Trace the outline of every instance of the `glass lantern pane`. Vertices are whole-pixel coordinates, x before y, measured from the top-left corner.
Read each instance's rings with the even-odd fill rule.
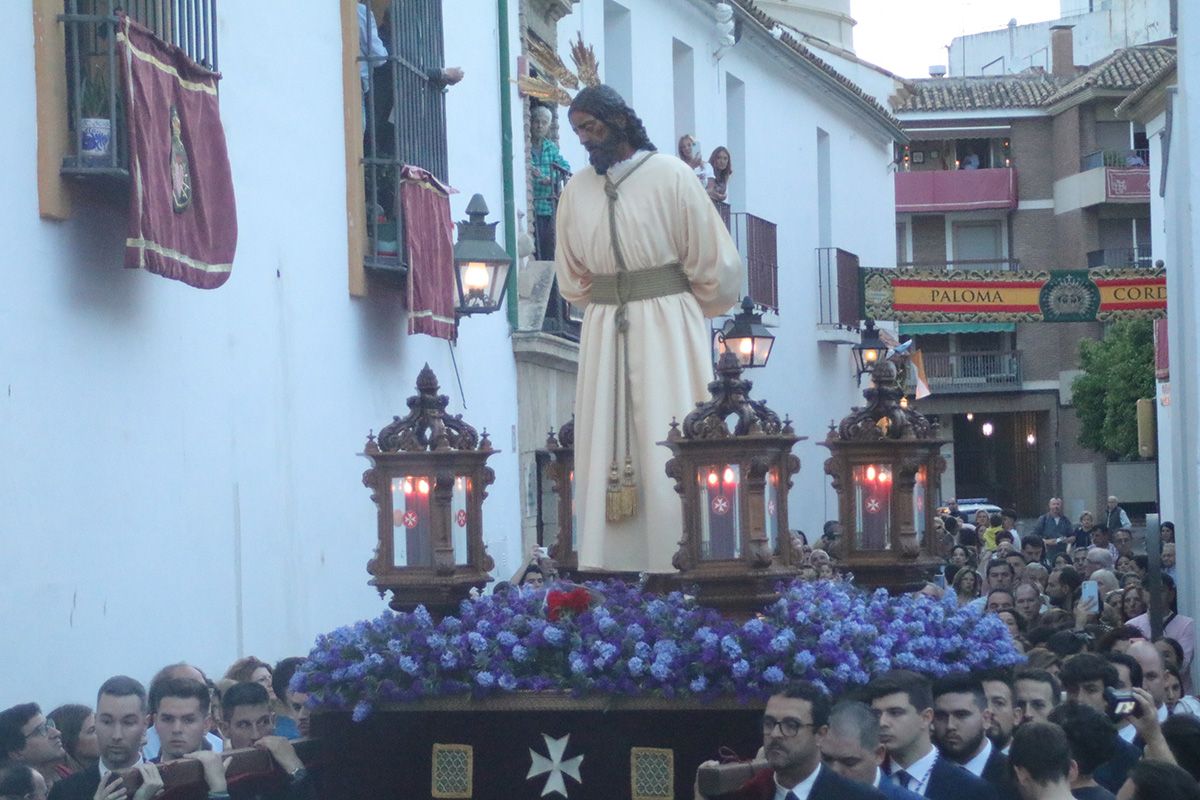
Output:
[[[773,468],[769,471],[765,487],[766,516],[765,516],[767,537],[773,554],[779,551],[779,520],[778,509],[779,483],[778,470]]]
[[[890,516],[892,489],[892,466],[885,464],[856,465],[853,471],[856,529],[856,550],[879,551],[891,549]]]
[[[918,543],[922,545],[926,529],[926,469],[923,465],[917,472],[915,479],[913,495],[913,523]]]
[[[700,554],[703,560],[724,560],[740,558],[741,552],[739,506],[740,464],[703,466],[697,471],[697,480],[699,489],[701,529]]]
[[[405,476],[392,479],[392,493],[394,534],[393,539],[394,565],[398,567],[411,566],[433,566],[432,541],[430,522],[430,505],[431,479],[425,476]]]
[[[456,475],[451,498],[451,537],[454,553],[454,564],[459,565],[465,565],[469,563],[468,554],[468,536],[467,532],[468,510],[468,500],[471,487],[471,481],[469,477]]]

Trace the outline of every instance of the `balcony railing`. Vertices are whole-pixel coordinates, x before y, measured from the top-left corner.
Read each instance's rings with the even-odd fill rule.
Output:
[[[858,255],[838,248],[816,248],[819,310],[819,324],[852,327],[856,330],[861,317],[861,294],[860,265]]]
[[[162,40],[179,46],[196,62],[215,70],[217,66],[217,31],[216,0],[66,0],[65,11],[59,18],[64,24],[67,58],[67,95],[69,124],[73,135],[75,153],[64,158],[62,169],[63,174],[104,176],[128,179],[128,159],[125,115],[116,45],[119,10],[149,28]],[[105,140],[107,144],[102,148],[98,145]]]
[[[1148,268],[1152,266],[1151,247],[1147,245],[1140,245],[1134,248],[1109,248],[1091,251],[1087,253],[1087,267],[1091,269],[1105,267],[1123,268],[1127,267]]]
[[[896,265],[900,268],[910,268],[926,270],[971,270],[994,271],[1016,271],[1021,269],[1020,259],[1011,259],[998,258],[994,259],[963,259],[927,261],[900,262]]]
[[[742,211],[731,214],[731,234],[747,268],[747,283],[746,292],[754,303],[775,311],[779,310],[778,282],[777,232],[776,224]]]
[[[1149,149],[1130,149],[1128,150],[1098,150],[1080,157],[1080,171],[1084,172],[1101,167],[1119,167],[1123,168],[1136,167],[1149,167]]]
[[[1016,168],[943,170],[900,171],[895,174],[895,200],[897,213],[942,213],[954,211],[971,211],[991,209],[1016,209],[1017,201]]]
[[[982,392],[1019,390],[1021,386],[1021,351],[1002,352],[993,351],[989,352],[922,352],[926,376],[931,389],[935,392]]]
[[[726,202],[713,202],[727,230],[731,230],[731,206]]]

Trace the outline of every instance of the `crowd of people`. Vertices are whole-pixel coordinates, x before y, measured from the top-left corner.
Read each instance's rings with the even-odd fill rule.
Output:
[[[287,687],[304,658],[288,657],[273,666],[253,657],[240,658],[215,682],[198,667],[183,662],[164,666],[146,685],[124,674],[109,678],[98,689],[95,706],[80,703],[66,704],[46,712],[35,702],[21,703],[0,712],[0,800],[148,800],[164,790],[159,766],[186,758],[199,762],[211,800],[229,797],[225,751],[256,747],[268,752],[282,779],[248,793],[252,797],[268,797],[279,800],[308,800],[315,796],[312,783],[292,741],[308,734],[307,696]],[[122,773],[134,769],[140,779],[127,787]]]
[[[707,794],[701,788],[701,773],[721,769],[715,761],[700,765],[695,786],[695,798],[727,798],[739,800],[864,800],[871,798],[954,800],[1112,800],[1200,800],[1200,719],[1188,713],[1165,714],[1161,654],[1152,644],[1139,640],[1123,652],[1080,652],[1067,658],[1055,671],[1034,667],[954,675],[933,681],[912,671],[896,670],[877,676],[863,688],[836,699],[812,683],[794,682],[768,700],[762,719],[762,768],[738,787]]]
[[[763,719],[763,756],[768,766],[735,791],[707,796],[785,800],[832,797],[1055,799],[1200,798],[1200,700],[1191,696],[1190,671],[1195,642],[1194,620],[1177,612],[1174,525],[1164,521],[1159,530],[1163,616],[1162,634],[1152,639],[1147,588],[1149,556],[1138,552],[1129,516],[1111,496],[1102,515],[1084,511],[1075,525],[1063,515],[1061,498],[1051,498],[1044,514],[1020,531],[1016,511],[963,513],[952,499],[933,527],[947,558],[940,574],[920,591],[1000,617],[1027,660],[1022,667],[933,680],[901,670],[876,677],[865,688],[836,699],[805,683],[770,698]],[[813,547],[799,534],[792,541],[805,557],[804,578],[842,577],[835,557],[840,527],[831,521]]]

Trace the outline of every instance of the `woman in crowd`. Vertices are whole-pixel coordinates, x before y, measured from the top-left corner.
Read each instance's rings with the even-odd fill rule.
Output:
[[[678,157],[691,167],[703,186],[707,186],[710,179],[714,178],[711,166],[703,160],[699,148],[699,144],[691,134],[686,134],[679,139],[678,146]]]
[[[976,571],[968,566],[957,571],[952,580],[951,586],[954,590],[960,606],[965,606],[980,596],[982,585],[982,579]]]
[[[1200,717],[1200,700],[1184,693],[1180,672],[1177,666],[1168,665],[1165,670],[1165,705],[1170,715],[1187,714]]]
[[[713,174],[707,181],[706,189],[709,196],[714,202],[725,202],[727,198],[728,182],[733,173],[731,157],[727,148],[719,145],[711,154],[708,162]]]
[[[1147,611],[1148,607],[1146,596],[1142,586],[1131,586],[1122,590],[1121,601],[1121,613],[1122,624],[1126,623]]]
[[[273,691],[272,680],[272,667],[265,662],[253,656],[246,656],[235,661],[226,672],[224,677],[238,682],[255,682],[263,686],[270,695]]]
[[[66,755],[65,762],[57,767],[60,777],[66,777],[72,773],[96,768],[99,760],[99,749],[93,710],[88,706],[80,704],[66,704],[55,709],[47,715],[54,723],[61,735],[61,739]]]
[[[1079,523],[1074,530],[1072,534],[1074,541],[1072,546],[1077,549],[1090,547],[1092,540],[1092,532],[1095,527],[1095,517],[1091,511],[1086,510],[1081,513],[1079,519]]]

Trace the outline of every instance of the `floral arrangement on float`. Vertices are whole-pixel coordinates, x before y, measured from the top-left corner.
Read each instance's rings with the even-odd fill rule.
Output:
[[[460,614],[436,621],[421,607],[410,613],[387,612],[321,636],[291,684],[293,690],[307,692],[315,709],[352,710],[355,721],[365,719],[375,707],[457,695],[487,696],[516,692],[555,692],[573,695],[711,699],[727,696],[759,701],[791,679],[808,679],[836,694],[893,667],[915,670],[932,677],[1023,662],[1000,619],[957,604],[952,592],[941,601],[921,595],[890,596],[884,589],[869,593],[839,581],[796,582],[780,587],[781,598],[741,625],[677,592],[665,595],[642,592],[634,585],[615,581],[484,596],[461,603]]]

